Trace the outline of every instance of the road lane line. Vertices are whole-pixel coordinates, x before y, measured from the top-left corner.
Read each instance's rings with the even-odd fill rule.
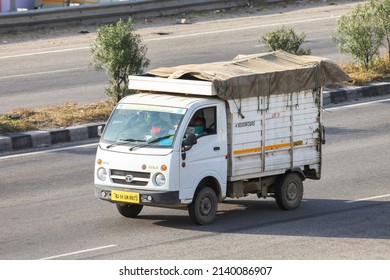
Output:
[[[40,260],[46,260],[55,259],[57,258],[69,256],[83,253],[95,251],[101,250],[113,247],[115,247],[118,245],[113,244],[111,245],[110,245],[99,247],[83,250],[73,252],[69,253],[52,256],[39,259]]]
[[[325,108],[325,111],[331,111],[341,109],[345,109],[350,108],[363,106],[372,104],[381,103],[385,102],[390,101],[390,98],[386,99],[382,99],[371,101],[370,101],[359,103],[348,105],[344,105],[335,107]]]
[[[78,68],[73,68],[57,70],[40,72],[14,75],[0,77],[0,80],[4,79],[17,78],[30,76],[41,75],[53,74],[58,73],[71,72],[81,70],[85,70],[90,68],[88,67],[76,67]]]
[[[178,35],[158,37],[156,38],[146,39],[143,41],[147,42],[160,41],[170,39],[178,39],[192,37],[208,35],[212,35],[224,33],[242,31],[261,28],[274,27],[283,25],[302,23],[309,23],[313,22],[339,18],[340,16],[328,16],[330,17],[316,18],[304,20],[290,21],[283,23],[278,22],[278,23],[265,24],[261,25],[256,25],[226,29],[211,31],[197,33]]]
[[[384,195],[376,196],[364,198],[353,200],[346,201],[345,203],[353,203],[357,202],[364,201],[372,200],[380,198],[390,197],[390,194],[386,194]]]
[[[90,49],[90,46],[83,46],[85,47],[74,48],[64,49],[48,51],[40,52],[28,53],[15,55],[1,56],[0,55],[0,59],[4,59],[22,57],[39,55],[43,55],[55,53],[69,52],[74,51],[82,50],[86,49]]]
[[[26,156],[36,155],[54,152],[70,150],[74,149],[81,148],[96,146],[99,144],[97,143],[89,143],[91,144],[86,144],[74,146],[67,147],[54,149],[40,151],[23,153],[19,154],[4,156],[0,156],[0,160],[15,158]]]
[[[254,29],[272,27],[284,25],[304,23],[308,23],[338,18],[341,17],[332,15],[327,17],[317,18],[303,20],[289,21],[281,23],[279,22],[277,23],[263,24],[248,26],[233,28],[211,31],[201,32],[185,34],[181,35],[165,36],[154,38],[144,39],[143,42],[150,42],[167,40],[174,39],[178,39],[208,35],[212,35],[224,33],[234,32]],[[47,51],[13,55],[4,56],[0,56],[0,59],[4,59],[22,57],[30,56],[43,55],[55,53],[68,52],[82,50],[90,49],[90,45],[82,47],[65,49]]]

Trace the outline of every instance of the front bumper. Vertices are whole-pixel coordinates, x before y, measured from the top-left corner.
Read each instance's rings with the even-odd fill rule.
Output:
[[[140,201],[139,204],[145,205],[156,206],[177,207],[183,205],[183,204],[179,198],[179,191],[162,192],[133,189],[112,188],[108,188],[105,186],[95,185],[95,196],[99,199],[114,203],[127,203],[123,202],[115,201],[111,199],[111,190],[116,190],[135,193],[139,194]]]

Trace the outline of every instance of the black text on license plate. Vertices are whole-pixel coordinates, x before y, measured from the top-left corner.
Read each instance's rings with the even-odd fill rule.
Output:
[[[113,190],[111,192],[111,199],[114,201],[126,202],[131,203],[138,203],[140,202],[139,195],[138,193],[121,191]]]

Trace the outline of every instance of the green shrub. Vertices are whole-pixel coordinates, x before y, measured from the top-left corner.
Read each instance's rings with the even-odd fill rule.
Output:
[[[299,55],[308,55],[312,53],[310,49],[300,49],[306,38],[306,36],[303,32],[301,35],[297,35],[294,29],[284,26],[274,31],[268,32],[260,38],[260,42],[264,43],[269,51],[282,50],[291,53]]]
[[[142,42],[140,35],[136,35],[131,18],[127,22],[120,20],[115,24],[111,24],[100,27],[97,31],[97,36],[91,47],[91,51],[93,56],[93,67],[98,71],[105,69],[110,78],[109,82],[110,86],[106,88],[107,95],[117,102],[126,95],[133,93],[128,87],[128,76],[134,74],[139,74],[143,72],[145,68],[149,65],[149,61],[146,57],[147,48]]]
[[[387,47],[387,54],[390,59],[390,0],[371,0],[370,3],[371,7],[374,11],[374,21],[377,26],[382,29],[383,34],[386,42],[383,42],[383,46]]]
[[[337,33],[332,36],[332,39],[337,42],[340,52],[352,55],[353,59],[367,70],[371,67],[373,62],[379,55],[379,49],[382,44],[384,36],[383,28],[378,25],[376,21],[375,10],[374,5],[367,2],[363,5],[358,5],[349,15],[344,15],[338,20]]]

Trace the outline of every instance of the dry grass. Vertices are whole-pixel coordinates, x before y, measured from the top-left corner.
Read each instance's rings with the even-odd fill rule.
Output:
[[[105,122],[109,116],[114,106],[114,104],[110,102],[101,102],[82,106],[75,103],[67,103],[63,105],[44,107],[34,109],[20,108],[12,110],[6,114],[0,115],[0,134],[25,131],[40,130],[47,130],[49,129],[66,127],[74,125],[95,122]]]
[[[351,64],[344,64],[340,65],[343,70],[348,73],[353,80],[352,85],[362,85],[374,82],[390,81],[390,60],[387,56],[380,59],[375,60],[372,67],[368,71],[361,66],[353,63]]]

